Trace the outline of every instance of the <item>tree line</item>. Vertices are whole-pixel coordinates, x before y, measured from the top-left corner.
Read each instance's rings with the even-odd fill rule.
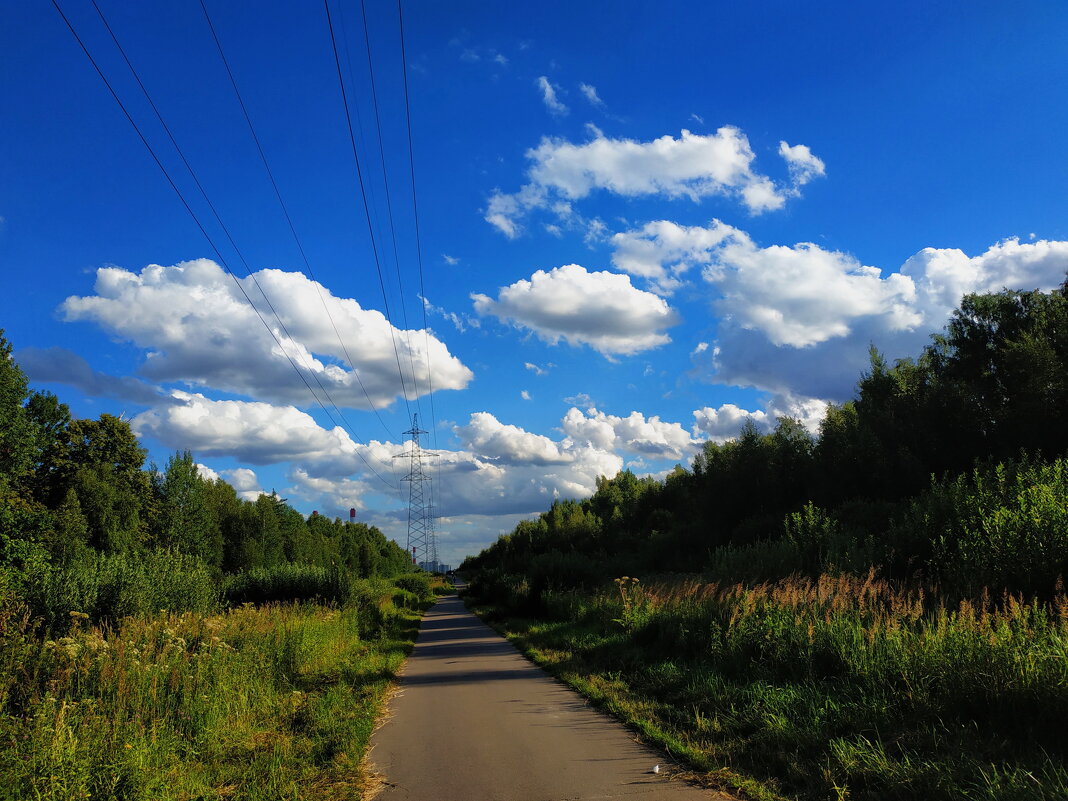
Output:
[[[175,452],[162,469],[145,464],[147,454],[126,420],[104,413],[96,419],[77,419],[53,393],[30,390],[28,380],[12,356],[12,346],[0,329],[0,570],[18,580],[47,569],[56,570],[111,557],[156,564],[155,554],[165,553],[216,578],[253,571],[275,571],[294,565],[341,570],[355,578],[392,577],[411,570],[409,554],[375,527],[314,514],[306,517],[273,492],[245,501],[224,479],[202,477],[190,450]]]
[[[705,443],[688,469],[678,465],[664,478],[638,477],[628,470],[598,480],[596,493],[586,500],[559,500],[536,519],[525,521],[464,565],[468,570],[529,579],[535,604],[544,589],[593,584],[613,576],[670,572],[719,572],[723,578],[763,580],[830,569],[865,570],[876,565],[886,576],[934,581],[966,593],[981,584],[1044,593],[1068,568],[1068,421],[1068,280],[1055,291],[1009,291],[965,296],[946,327],[917,356],[890,363],[874,348],[853,400],[828,408],[815,437],[797,420],[782,416],[770,433],[761,433],[751,419],[733,441]]]

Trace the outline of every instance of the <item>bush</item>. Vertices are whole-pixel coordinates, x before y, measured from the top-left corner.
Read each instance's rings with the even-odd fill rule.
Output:
[[[930,570],[944,584],[965,596],[975,594],[985,586],[1048,596],[1057,582],[1068,570],[1068,463],[1063,458],[1047,464],[1026,459],[976,469],[970,474],[933,482],[930,490],[914,501],[892,532],[896,541],[928,543]]]
[[[393,582],[395,586],[410,593],[419,599],[418,603],[430,603],[435,598],[430,574],[424,572],[403,574],[394,578]]]
[[[124,616],[149,615],[161,610],[208,613],[220,605],[217,583],[208,567],[197,557],[162,550],[140,555],[87,553],[81,561],[60,567],[39,563],[25,577],[23,594],[34,615],[41,618],[48,629],[59,633],[69,628],[71,611],[84,613],[95,623],[117,624]]]

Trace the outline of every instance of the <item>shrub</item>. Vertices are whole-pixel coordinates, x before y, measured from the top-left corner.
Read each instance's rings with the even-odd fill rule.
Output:
[[[113,625],[126,616],[149,615],[161,610],[207,613],[216,609],[220,601],[217,583],[208,567],[198,558],[169,551],[154,551],[142,555],[86,553],[80,561],[61,567],[38,563],[26,576],[23,591],[27,603],[34,615],[40,617],[49,630],[60,632],[69,627],[71,611],[84,613],[94,622]]]

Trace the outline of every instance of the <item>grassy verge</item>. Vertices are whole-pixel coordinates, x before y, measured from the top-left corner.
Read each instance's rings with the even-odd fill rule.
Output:
[[[948,608],[922,594],[902,592],[872,578],[827,577],[814,582],[794,579],[756,587],[724,586],[678,581],[646,587],[630,579],[613,591],[594,594],[547,594],[537,620],[506,617],[500,607],[480,610],[498,617],[517,644],[542,665],[725,788],[756,799],[1002,799],[1043,801],[1068,797],[1068,733],[1062,724],[1068,711],[1068,602],[1063,596],[1046,606],[1007,596]]]
[[[418,629],[419,603],[412,592],[383,582],[361,582],[353,602],[341,608],[310,603],[245,606],[217,614],[165,614],[125,618],[113,628],[91,625],[80,612],[71,612],[74,624],[63,638],[42,639],[23,605],[13,595],[0,600],[0,790],[0,799],[186,799],[360,799],[368,779],[360,764],[391,679],[410,650]]]

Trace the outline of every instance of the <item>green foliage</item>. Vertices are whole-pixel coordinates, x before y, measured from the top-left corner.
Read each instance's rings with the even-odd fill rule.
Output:
[[[225,599],[232,605],[250,603],[259,605],[267,603],[292,600],[329,602],[341,605],[350,599],[352,592],[352,580],[346,571],[333,567],[303,564],[282,563],[269,568],[255,568],[227,577],[224,588]]]
[[[169,459],[166,470],[158,487],[159,501],[158,509],[159,529],[157,536],[161,545],[197,556],[213,567],[220,567],[223,557],[223,545],[221,531],[209,500],[209,482],[200,476],[191,452],[187,450],[174,455]]]
[[[40,617],[48,631],[61,632],[71,625],[72,613],[84,614],[93,622],[115,624],[124,617],[152,615],[161,610],[206,613],[216,609],[220,601],[217,582],[201,560],[171,551],[153,551],[132,556],[125,554],[101,554],[90,550],[66,566],[40,564],[26,572],[22,580],[22,594],[35,617]]]
[[[28,394],[28,379],[12,358],[12,347],[0,328],[0,493],[13,483],[25,477],[30,468],[36,436],[33,425],[23,406]]]
[[[809,580],[789,579],[759,586],[719,585],[683,580],[650,584],[622,578],[612,590],[570,596],[571,613],[550,624],[509,620],[523,645],[551,669],[642,731],[706,770],[726,763],[760,778],[790,797],[872,799],[1058,799],[1068,793],[1068,742],[1060,722],[1068,711],[1068,598],[1059,595],[1051,606],[1025,602],[1018,595],[948,606],[944,598],[896,588],[873,577],[838,575]]]
[[[911,503],[905,515],[893,528],[902,538],[930,545],[929,570],[946,584],[973,596],[984,587],[1009,587],[1035,594],[1047,595],[1068,572],[1068,461],[1060,458],[1049,464],[1026,459],[973,470],[972,474],[934,481],[930,490]]]
[[[355,634],[367,625],[362,609],[332,609],[308,605],[245,607],[214,616],[169,614],[145,618],[127,618],[111,628],[93,627],[79,619],[65,637],[39,638],[18,599],[0,582],[0,743],[0,800],[93,798],[114,801],[175,801],[202,798],[280,799],[306,797],[309,792],[320,798],[362,798],[371,785],[360,763],[390,682],[412,644],[418,626],[412,615],[392,613],[376,640],[362,640]]]

